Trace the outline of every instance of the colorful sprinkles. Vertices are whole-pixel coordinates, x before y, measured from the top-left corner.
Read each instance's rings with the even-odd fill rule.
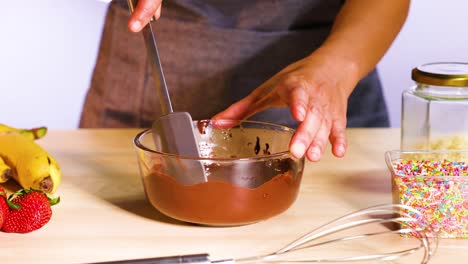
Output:
[[[447,160],[440,161],[420,160],[409,160],[399,159],[392,162],[393,170],[393,177],[394,196],[397,197],[400,203],[406,205],[410,206],[420,211],[424,218],[424,222],[432,227],[433,230],[438,233],[440,237],[451,238],[468,238],[468,163],[462,162],[454,162]]]

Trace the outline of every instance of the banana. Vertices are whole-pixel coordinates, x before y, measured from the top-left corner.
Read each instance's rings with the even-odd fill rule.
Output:
[[[11,168],[7,165],[1,157],[0,158],[0,183],[4,183],[8,181],[11,177],[12,172]]]
[[[32,140],[39,139],[45,136],[47,132],[47,127],[42,126],[28,129],[12,127],[4,124],[0,124],[0,134],[11,133],[13,132],[21,134],[26,137]]]
[[[61,181],[61,171],[59,166],[55,159],[45,150],[33,140],[18,133],[6,133],[0,135],[0,156],[12,170],[12,178],[16,180],[23,188],[27,189],[31,188],[43,191],[47,193],[54,193],[57,189]]]

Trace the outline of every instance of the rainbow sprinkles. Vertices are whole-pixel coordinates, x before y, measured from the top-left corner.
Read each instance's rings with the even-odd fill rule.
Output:
[[[413,160],[397,159],[392,162],[393,171],[392,175],[393,181],[392,185],[394,198],[398,199],[399,203],[410,206],[420,211],[424,217],[424,222],[432,227],[432,229],[438,233],[439,237],[448,238],[468,238],[468,163],[464,162],[455,162],[448,160],[439,161],[423,160]]]

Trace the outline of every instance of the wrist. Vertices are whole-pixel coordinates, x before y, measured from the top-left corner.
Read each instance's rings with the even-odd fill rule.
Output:
[[[315,59],[319,59],[320,62],[325,69],[330,72],[330,77],[335,79],[336,82],[339,82],[339,86],[344,89],[347,95],[349,96],[360,79],[364,77],[367,73],[365,69],[363,69],[361,62],[352,56],[347,55],[349,54],[337,52],[337,49],[336,49],[323,46],[307,57]]]

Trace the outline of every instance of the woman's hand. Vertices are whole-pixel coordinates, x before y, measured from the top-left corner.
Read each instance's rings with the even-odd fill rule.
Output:
[[[297,159],[305,155],[311,161],[319,161],[323,153],[328,140],[332,143],[332,153],[338,157],[343,157],[346,150],[346,139],[345,135],[347,102],[349,96],[359,79],[355,65],[345,58],[340,58],[319,49],[311,55],[288,66],[256,89],[246,97],[235,103],[225,110],[212,118],[215,119],[245,119],[269,107],[289,107],[293,116],[299,123],[297,130],[290,143],[290,151]]]
[[[346,139],[345,135],[347,102],[349,96],[359,80],[372,70],[389,47],[404,23],[409,9],[409,0],[378,1],[368,0],[347,0],[344,4],[336,18],[330,34],[320,48],[307,57],[287,67],[259,87],[246,97],[235,103],[227,109],[213,117],[213,119],[244,119],[260,111],[273,106],[280,106],[289,107],[294,118],[300,123],[297,130],[290,143],[290,150],[293,155],[298,158],[306,155],[309,160],[314,161],[320,160],[328,139],[332,143],[332,153],[338,157],[343,157],[346,150]]]
[[[159,19],[161,15],[161,6],[162,0],[139,0],[137,5],[136,5],[135,9],[130,18],[128,25],[129,30],[134,32],[138,32],[142,30],[142,28],[148,24],[153,16],[157,19]],[[129,1],[135,1],[134,0]]]

